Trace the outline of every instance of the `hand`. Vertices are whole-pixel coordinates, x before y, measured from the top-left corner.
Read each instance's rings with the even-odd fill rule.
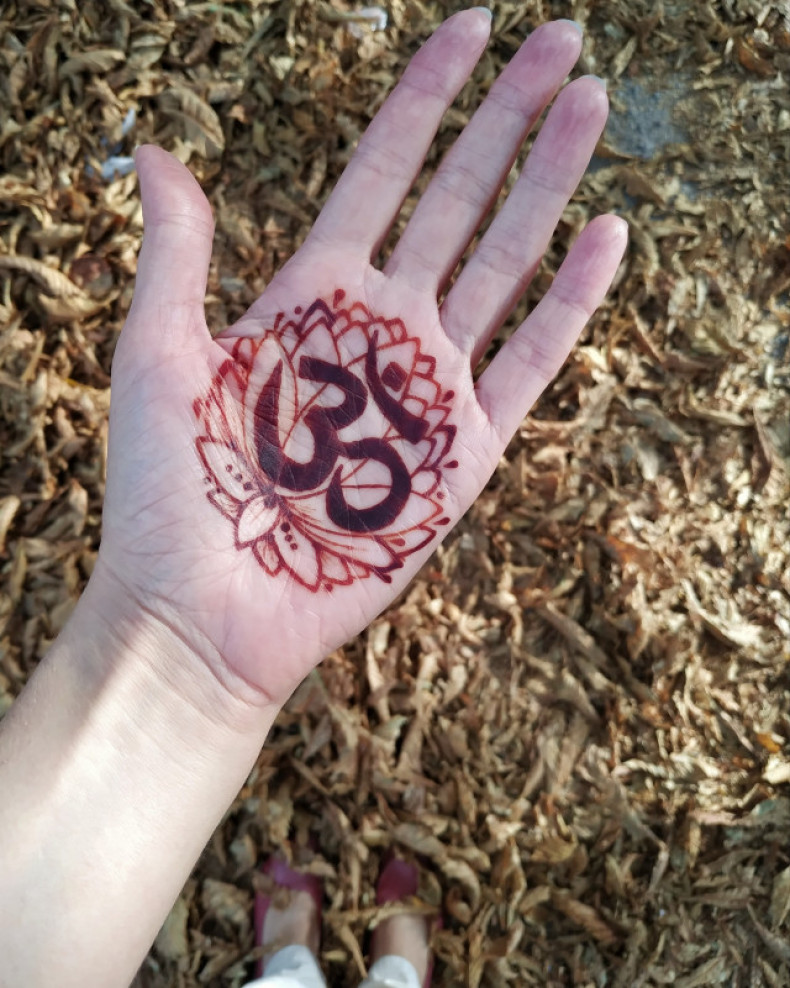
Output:
[[[148,146],[137,153],[146,225],[135,296],[114,363],[109,465],[100,571],[146,614],[175,633],[232,693],[280,704],[321,657],[361,629],[398,593],[479,493],[526,412],[557,371],[612,280],[626,243],[625,224],[611,215],[594,220],[577,240],[544,298],[475,383],[471,372],[533,275],[568,199],[582,176],[607,117],[607,96],[597,79],[583,78],[564,87],[547,117],[518,182],[440,307],[437,300],[498,193],[527,133],[557,91],[579,55],[582,40],[573,23],[559,21],[536,29],[506,69],[435,175],[383,271],[371,264],[413,182],[443,114],[463,85],[488,40],[489,17],[473,8],[448,19],[418,53],[370,127],[304,245],[239,322],[212,341],[205,322],[204,300],[213,229],[210,207],[188,170],[164,152]]]

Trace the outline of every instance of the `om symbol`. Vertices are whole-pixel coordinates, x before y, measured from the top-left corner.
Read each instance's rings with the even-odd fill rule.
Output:
[[[332,522],[348,531],[361,532],[383,529],[399,516],[411,491],[410,473],[400,456],[384,439],[371,437],[347,442],[338,439],[338,431],[358,420],[366,408],[367,396],[362,382],[349,370],[319,358],[302,356],[299,365],[299,377],[310,381],[334,384],[343,392],[344,399],[341,405],[329,409],[313,407],[305,414],[305,422],[314,439],[314,455],[308,463],[295,463],[286,457],[281,447],[277,422],[283,364],[277,365],[261,395],[256,410],[258,425],[255,436],[259,464],[272,483],[289,491],[305,491],[317,488],[328,478],[340,456],[355,460],[370,460],[382,463],[391,473],[391,490],[382,502],[365,509],[351,507],[343,498],[340,469],[336,471],[327,490],[326,512]],[[376,370],[377,333],[369,341],[365,364],[366,383],[374,400],[387,419],[401,434],[419,441],[427,430],[426,422],[412,415],[389,397]],[[397,364],[390,364],[387,369],[397,380],[404,371]]]
[[[196,445],[205,470],[209,501],[235,525],[235,547],[251,553],[272,577],[285,571],[314,593],[372,575],[391,583],[391,572],[403,566],[403,558],[429,544],[448,521],[443,512],[442,469],[454,469],[458,463],[447,460],[456,433],[449,421],[453,392],[443,392],[435,379],[435,364],[399,320],[377,319],[360,303],[341,309],[344,293],[336,291],[332,306],[320,299],[289,317],[281,312],[260,339],[238,339],[207,395],[194,403],[201,429]]]

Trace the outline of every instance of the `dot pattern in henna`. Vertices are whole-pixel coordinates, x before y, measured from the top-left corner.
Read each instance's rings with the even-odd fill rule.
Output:
[[[315,593],[373,576],[389,584],[407,556],[427,546],[450,521],[443,512],[442,470],[458,466],[448,459],[457,428],[450,423],[452,391],[443,392],[435,378],[435,363],[399,319],[386,320],[373,314],[361,303],[345,304],[345,293],[336,291],[330,303],[322,299],[279,315],[258,339],[238,338],[206,395],[193,404],[199,427],[197,450],[205,470],[208,500],[234,525],[236,549],[252,554],[267,574],[288,576]]]

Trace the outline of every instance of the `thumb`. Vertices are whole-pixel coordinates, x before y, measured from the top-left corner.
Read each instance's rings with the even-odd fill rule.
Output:
[[[144,226],[143,242],[138,261],[134,295],[124,336],[133,335],[138,345],[181,349],[195,343],[195,336],[208,336],[204,311],[209,263],[211,259],[214,227],[212,211],[204,193],[187,167],[161,148],[149,145],[138,148],[135,158],[141,189]]]

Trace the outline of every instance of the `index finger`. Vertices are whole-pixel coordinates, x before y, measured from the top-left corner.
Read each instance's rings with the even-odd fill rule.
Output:
[[[457,13],[443,23],[413,58],[400,81],[365,132],[352,158],[312,229],[308,242],[318,241],[333,246],[360,247],[371,257],[377,252],[418,174],[444,115],[468,78],[487,42],[490,33],[491,15],[487,8],[477,7]]]

